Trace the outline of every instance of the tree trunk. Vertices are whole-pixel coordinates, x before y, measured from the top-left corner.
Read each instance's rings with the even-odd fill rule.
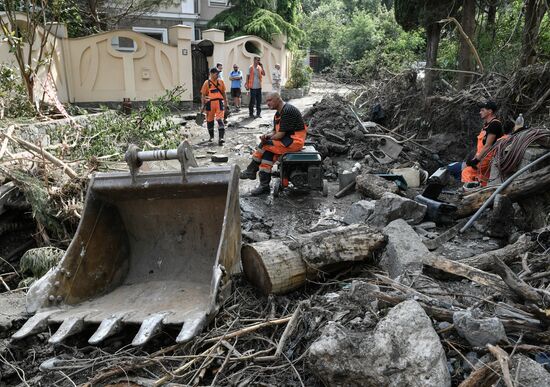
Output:
[[[498,257],[500,259],[505,263],[512,263],[520,260],[520,255],[533,250],[538,246],[537,242],[531,239],[529,235],[524,234],[514,243],[499,249],[490,251],[468,258],[460,260],[461,263],[474,267],[481,270],[490,270],[494,264],[494,259]]]
[[[550,166],[548,166],[528,174],[523,177],[513,181],[501,194],[507,196],[513,201],[517,201],[528,197],[532,195],[539,194],[546,192],[550,189]],[[469,216],[479,209],[499,186],[492,186],[480,190],[463,197],[456,214],[458,218]]]
[[[244,273],[250,282],[266,294],[274,293],[279,294],[293,290],[303,285],[308,278],[314,278],[324,271],[329,271],[343,263],[366,260],[375,251],[385,245],[385,236],[366,225],[352,225],[317,232],[284,239],[272,240],[244,245],[242,251],[242,261]]]
[[[464,0],[462,11],[462,16],[461,25],[465,33],[472,42],[474,39],[476,22],[475,18],[476,14],[476,0]],[[459,53],[459,70],[466,71],[473,71],[474,69],[473,54],[470,46],[464,37],[461,34],[461,39]],[[458,88],[463,89],[473,80],[473,74],[465,73],[459,73],[458,78]]]
[[[437,23],[433,23],[426,26],[427,43],[427,47],[426,68],[435,68],[437,64],[437,56],[441,30],[441,24]],[[437,74],[436,70],[426,70],[425,77],[425,89],[424,87],[425,96],[429,96],[433,94],[434,84],[434,80]]]
[[[487,30],[490,34],[492,43],[494,43],[496,36],[496,18],[497,4],[497,0],[488,1],[487,20]]]
[[[547,2],[543,0],[527,0],[525,12],[525,22],[522,37],[522,49],[520,65],[522,66],[526,66],[534,63],[536,59],[536,46],[539,34],[540,25],[544,15],[548,8]]]

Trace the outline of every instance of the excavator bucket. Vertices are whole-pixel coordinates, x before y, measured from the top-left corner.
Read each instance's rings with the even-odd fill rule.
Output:
[[[97,344],[107,337],[116,333],[127,324],[141,324],[132,344],[138,345],[144,344],[165,325],[177,325],[182,327],[176,341],[184,343],[196,335],[216,312],[224,295],[230,287],[230,275],[239,270],[241,237],[238,192],[238,167],[187,168],[195,164],[189,144],[185,142],[176,150],[139,152],[133,147],[126,154],[132,173],[98,173],[91,179],[81,220],[75,236],[59,265],[32,286],[27,297],[27,310],[35,313],[13,337],[17,339],[45,329],[50,324],[61,324],[50,339],[50,343],[57,343],[91,325],[97,325],[97,329],[88,341],[92,344]],[[181,171],[138,172],[138,168],[144,161],[174,159],[180,159]]]

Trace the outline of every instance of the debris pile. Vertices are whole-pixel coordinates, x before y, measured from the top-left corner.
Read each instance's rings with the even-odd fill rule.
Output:
[[[139,328],[130,325],[106,338],[101,348],[88,345],[89,327],[56,347],[46,344],[51,335],[44,332],[15,342],[9,338],[27,320],[23,316],[0,319],[0,371],[3,383],[37,385],[103,385],[130,384],[138,386],[183,385],[242,386],[250,385],[451,386],[517,385],[538,386],[550,385],[550,312],[550,245],[549,206],[550,166],[543,164],[514,181],[467,230],[464,222],[497,190],[496,186],[471,191],[446,193],[458,208],[446,222],[431,218],[434,208],[414,200],[416,189],[399,188],[400,180],[387,180],[390,171],[417,161],[432,172],[441,160],[430,152],[432,146],[442,159],[456,156],[444,152],[458,136],[449,136],[455,124],[442,128],[444,107],[461,110],[466,105],[475,119],[474,105],[483,93],[474,87],[451,98],[435,96],[429,114],[440,114],[432,121],[419,109],[417,80],[409,73],[388,82],[399,91],[384,98],[370,89],[358,93],[352,104],[365,122],[358,122],[345,98],[329,95],[306,114],[312,135],[335,175],[359,161],[361,173],[351,179],[358,191],[340,201],[320,199],[324,204],[314,207],[312,196],[240,200],[245,244],[242,251],[243,273],[234,276],[209,326],[187,343],[173,344],[180,329],[165,325],[145,346],[125,347]],[[73,185],[51,184],[48,198],[56,197],[66,206],[56,216],[80,215],[79,207],[58,192],[69,192],[81,201],[80,180],[68,179]],[[297,221],[304,226],[307,211],[317,214],[317,219],[329,213],[333,226],[319,230],[296,228]],[[66,167],[44,162],[40,179],[49,176],[52,182],[66,181]],[[0,298],[0,310],[21,303],[25,295],[14,291],[9,298]],[[386,113],[369,111],[375,100]],[[417,184],[422,186],[421,172],[417,169]],[[79,164],[78,171],[83,174],[87,165]],[[494,86],[504,90],[497,76]],[[43,152],[32,156],[38,162]],[[471,131],[480,129],[477,120]]]

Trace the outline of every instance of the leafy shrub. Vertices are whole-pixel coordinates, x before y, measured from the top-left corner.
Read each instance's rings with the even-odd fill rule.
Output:
[[[25,86],[17,69],[4,64],[0,64],[0,106],[3,112],[4,117],[12,118],[21,117],[34,117],[34,111],[33,107],[28,100]]]
[[[81,128],[78,137],[79,146],[70,150],[70,158],[83,158],[89,160],[106,155],[117,155],[116,159],[121,160],[129,143],[135,144],[142,149],[148,149],[152,147],[167,148],[175,148],[181,140],[179,129],[168,117],[172,107],[181,101],[181,95],[184,91],[182,87],[177,87],[156,100],[150,100],[141,108],[134,110],[130,115],[114,112],[107,112],[91,120]],[[49,133],[54,142],[71,142],[70,137],[77,135],[74,128],[67,127],[62,130],[58,129]]]
[[[311,81],[312,74],[313,72],[311,68],[304,63],[305,56],[303,52],[298,51],[295,52],[291,63],[290,76],[285,85],[286,88],[290,89],[297,88],[308,87]]]

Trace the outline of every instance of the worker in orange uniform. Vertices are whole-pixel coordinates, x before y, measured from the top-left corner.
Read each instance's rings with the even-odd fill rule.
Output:
[[[483,121],[483,126],[477,137],[477,145],[475,157],[466,161],[466,166],[462,171],[461,178],[462,182],[467,183],[477,182],[483,186],[487,185],[489,170],[490,172],[490,164],[491,160],[494,155],[490,150],[497,140],[503,136],[503,130],[502,123],[496,118],[497,104],[492,101],[488,101],[481,106],[480,115]]]
[[[207,128],[210,137],[208,141],[212,142],[214,138],[214,121],[217,121],[218,125],[219,141],[218,143],[221,147],[224,143],[225,126],[224,125],[224,112],[227,105],[226,90],[223,80],[219,79],[219,69],[215,67],[210,70],[210,75],[209,79],[205,81],[201,89],[202,103],[207,114]]]
[[[274,118],[274,128],[271,133],[261,136],[261,141],[258,147],[252,154],[252,160],[246,169],[241,173],[240,178],[255,180],[258,170],[260,183],[259,186],[251,191],[251,196],[256,196],[270,193],[271,172],[273,165],[281,155],[290,152],[296,152],[301,150],[304,145],[307,133],[307,129],[300,111],[294,106],[283,101],[278,93],[274,92],[268,95],[266,99],[266,103],[269,108],[276,111]]]

